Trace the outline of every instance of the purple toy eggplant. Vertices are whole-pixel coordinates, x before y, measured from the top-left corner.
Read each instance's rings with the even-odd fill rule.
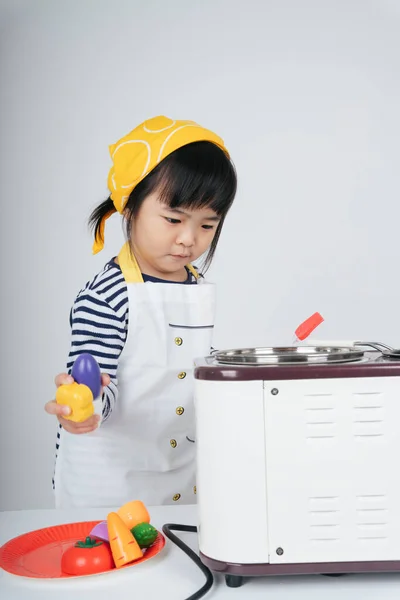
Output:
[[[89,535],[97,539],[107,542],[109,542],[108,529],[107,523],[108,522],[105,521],[98,523],[92,530]]]
[[[90,388],[95,399],[100,395],[101,385],[101,372],[98,364],[94,357],[88,353],[80,354],[75,361],[72,369],[71,374],[75,381],[79,384],[83,384]]]

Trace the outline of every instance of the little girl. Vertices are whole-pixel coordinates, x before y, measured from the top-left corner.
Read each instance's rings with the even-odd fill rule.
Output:
[[[118,506],[132,499],[140,499],[148,505],[195,502],[195,426],[193,396],[193,366],[195,358],[209,354],[214,323],[215,289],[192,264],[205,253],[204,272],[212,261],[225,218],[235,197],[237,182],[234,168],[222,139],[192,121],[175,121],[161,116],[146,121],[109,148],[112,164],[108,179],[110,197],[93,211],[90,221],[95,233],[94,254],[103,248],[105,220],[117,210],[124,218],[128,240],[119,253],[79,292],[71,312],[72,343],[67,367],[70,374],[74,362],[81,353],[90,353],[96,358],[103,373],[102,411],[80,424],[63,418],[70,410],[52,401],[46,404],[46,411],[59,419],[54,486],[57,507]],[[74,382],[71,375],[61,374],[56,377],[56,385]]]

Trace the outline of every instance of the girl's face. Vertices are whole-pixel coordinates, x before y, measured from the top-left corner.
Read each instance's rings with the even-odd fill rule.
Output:
[[[202,208],[195,210],[177,208],[173,209],[160,202],[158,193],[153,193],[146,198],[132,224],[131,246],[142,272],[148,275],[172,281],[185,281],[187,277],[185,265],[193,262],[208,249],[215,235],[220,218],[211,208]]]

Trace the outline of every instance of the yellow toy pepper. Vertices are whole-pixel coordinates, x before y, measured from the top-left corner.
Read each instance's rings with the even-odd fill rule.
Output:
[[[83,384],[79,384],[75,382],[71,384],[66,384],[62,385],[57,389],[56,396],[56,402],[59,404],[70,406],[71,411],[70,415],[64,416],[65,419],[77,422],[81,422],[91,417],[94,413],[93,395],[89,387]]]

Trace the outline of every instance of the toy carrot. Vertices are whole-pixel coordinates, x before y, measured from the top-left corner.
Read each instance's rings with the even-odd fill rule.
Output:
[[[107,515],[107,525],[110,545],[113,558],[116,568],[119,568],[142,557],[143,553],[130,530],[128,528],[117,513],[112,512]]]

